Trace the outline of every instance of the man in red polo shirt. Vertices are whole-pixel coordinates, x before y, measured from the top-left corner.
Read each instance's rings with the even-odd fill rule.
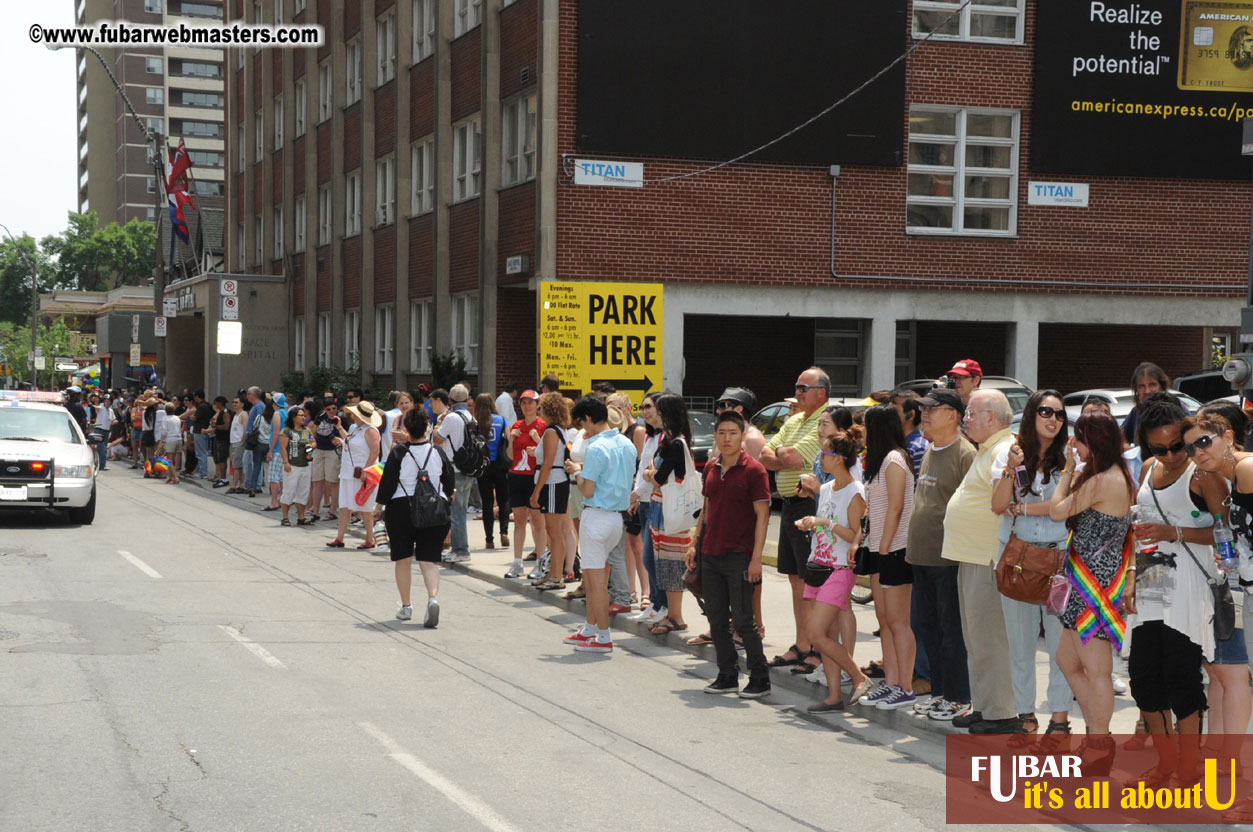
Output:
[[[689,568],[695,567],[697,547],[701,553],[701,572],[705,604],[717,657],[718,675],[715,681],[704,689],[707,693],[737,693],[742,698],[756,699],[770,693],[769,671],[752,611],[754,584],[761,582],[763,550],[769,522],[770,490],[767,470],[744,449],[745,420],[734,410],[725,410],[717,416],[714,439],[720,456],[706,465],[703,490],[704,507],[692,536],[695,543],[686,556]],[[750,678],[744,689],[740,691],[738,658],[730,628],[732,619],[745,648]]]

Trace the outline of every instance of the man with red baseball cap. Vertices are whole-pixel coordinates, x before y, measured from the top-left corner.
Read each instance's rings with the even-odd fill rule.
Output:
[[[973,359],[965,359],[955,363],[954,367],[946,374],[954,381],[954,388],[964,405],[968,405],[971,394],[980,386],[983,375],[981,365]]]

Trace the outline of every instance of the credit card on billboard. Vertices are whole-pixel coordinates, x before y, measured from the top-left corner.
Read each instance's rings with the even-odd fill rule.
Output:
[[[1178,85],[1182,90],[1222,90],[1253,92],[1253,2],[1215,2],[1211,0],[1183,0],[1183,6]]]

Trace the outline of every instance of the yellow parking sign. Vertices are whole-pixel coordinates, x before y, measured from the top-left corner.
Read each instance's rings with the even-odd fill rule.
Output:
[[[541,375],[557,375],[563,388],[589,392],[597,382],[608,381],[618,390],[629,394],[636,408],[646,392],[660,388],[662,376],[662,355],[664,284],[619,282],[572,282],[544,281],[540,287],[539,344]]]

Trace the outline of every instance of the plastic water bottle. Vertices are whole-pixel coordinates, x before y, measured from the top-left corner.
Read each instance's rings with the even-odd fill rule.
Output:
[[[1226,522],[1222,514],[1217,514],[1213,528],[1214,547],[1220,558],[1219,566],[1222,571],[1228,573],[1234,572],[1238,567],[1238,554],[1234,545],[1234,536],[1230,527]]]
[[[1154,507],[1146,505],[1133,505],[1132,509],[1134,522],[1138,524],[1159,524],[1164,522]],[[1136,543],[1137,551],[1141,554],[1151,554],[1158,551],[1158,546],[1156,542],[1144,542],[1137,538]]]

